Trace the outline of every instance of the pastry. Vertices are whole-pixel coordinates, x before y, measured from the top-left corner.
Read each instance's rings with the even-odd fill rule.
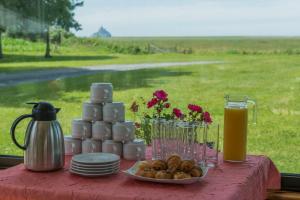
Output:
[[[151,169],[152,165],[151,167],[151,162],[149,161],[142,161],[138,164],[140,165],[138,166],[140,170]]]
[[[196,166],[190,171],[190,175],[193,177],[201,177],[203,174],[202,169],[200,167],[196,167]]]
[[[137,175],[149,178],[155,178],[156,172],[153,170],[140,170],[135,174]]]
[[[192,170],[194,168],[195,164],[194,160],[183,160],[181,163],[179,168],[181,171],[188,172]]]
[[[155,170],[159,170],[157,171],[162,170],[166,170],[167,169],[167,165],[165,161],[161,160],[156,160],[152,162],[152,168]]]
[[[168,171],[172,172],[172,173],[176,171],[180,166],[181,162],[181,159],[179,155],[175,154],[172,155],[167,159],[167,163]]]
[[[173,178],[171,173],[170,173],[165,170],[160,170],[162,171],[158,171],[155,176],[156,179],[172,179]]]
[[[174,179],[182,179],[191,178],[191,175],[184,172],[176,172],[174,175]]]

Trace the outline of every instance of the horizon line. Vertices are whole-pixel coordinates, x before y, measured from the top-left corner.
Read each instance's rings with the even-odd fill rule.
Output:
[[[77,36],[75,33],[76,37],[87,38],[100,38],[104,39],[115,38],[122,38],[126,37],[130,38],[134,37],[137,38],[159,38],[157,37],[164,38],[175,38],[190,37],[188,38],[197,37],[300,37],[300,35],[193,35],[195,36],[187,35],[186,36],[182,35],[178,36],[174,35],[168,35],[170,36],[163,35],[159,36],[159,35],[150,36],[152,35],[143,36],[139,35],[125,36],[117,35],[119,36],[112,36],[107,38],[103,37],[82,36]]]

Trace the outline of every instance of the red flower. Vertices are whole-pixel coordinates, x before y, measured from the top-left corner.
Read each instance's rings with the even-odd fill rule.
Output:
[[[178,118],[182,118],[183,116],[183,114],[180,109],[176,108],[173,109],[173,114]]]
[[[147,103],[147,108],[150,108],[157,104],[158,100],[159,99],[153,98]]]
[[[164,106],[165,108],[169,108],[170,107],[170,103],[166,103]]]
[[[202,111],[202,107],[197,105],[191,104],[189,104],[188,107],[188,109],[194,112],[196,112],[201,113]]]
[[[153,95],[154,96],[159,100],[167,101],[168,99],[167,98],[168,94],[163,90],[158,90],[154,92]]]
[[[208,123],[208,124],[212,123],[212,119],[209,112],[204,112],[203,114],[203,118],[204,122]]]
[[[131,106],[130,109],[132,112],[138,112],[139,105],[135,102],[137,101],[134,101]]]

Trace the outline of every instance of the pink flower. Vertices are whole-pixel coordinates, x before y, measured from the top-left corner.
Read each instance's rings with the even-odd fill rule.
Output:
[[[157,97],[158,101],[159,100],[167,101],[168,99],[167,98],[168,94],[163,90],[156,90],[153,94],[153,96]]]
[[[147,108],[150,108],[157,104],[158,100],[156,98],[152,98],[147,104]]]
[[[202,111],[202,107],[197,105],[191,104],[189,104],[188,107],[188,109],[194,112],[196,112],[201,113]]]
[[[170,103],[166,103],[164,106],[165,108],[169,108],[170,107]]]
[[[203,118],[204,122],[208,123],[208,124],[212,123],[212,119],[209,112],[204,112],[203,114]]]
[[[184,117],[183,116],[183,114],[180,109],[176,108],[173,109],[173,114],[178,118]]]

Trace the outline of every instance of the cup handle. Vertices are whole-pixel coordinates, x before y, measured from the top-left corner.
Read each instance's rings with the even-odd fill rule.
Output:
[[[106,89],[104,89],[104,97],[102,98],[107,99],[108,97],[109,91]]]
[[[137,147],[136,150],[137,153],[136,154],[137,160],[140,161],[141,160],[141,156],[142,150],[140,147]]]
[[[132,132],[132,129],[127,127],[126,130],[125,139],[130,139],[130,136]]]
[[[114,119],[117,119],[119,111],[116,109],[114,109]]]
[[[105,126],[105,131],[106,131],[105,135],[105,139],[109,139],[110,133],[110,128],[106,127]]]
[[[98,110],[97,108],[93,108],[94,113],[93,111],[94,120],[95,119],[96,119],[99,111]]]
[[[87,128],[84,124],[83,129],[83,138],[87,138]]]
[[[73,142],[71,145],[71,153],[74,154],[75,152],[75,144]]]
[[[95,152],[96,150],[96,145],[92,143],[92,152]]]
[[[113,146],[113,152],[114,154],[118,154],[118,149],[114,144]]]
[[[257,123],[257,104],[255,100],[249,99],[247,101],[248,104],[252,104],[253,108],[252,106],[252,121],[255,126]]]

